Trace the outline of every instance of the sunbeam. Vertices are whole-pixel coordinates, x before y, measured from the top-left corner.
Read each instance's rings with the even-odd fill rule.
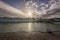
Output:
[[[0,1],[0,8],[3,9],[4,9],[8,11],[11,13],[15,14],[20,17],[22,15],[26,17],[28,16],[26,15],[21,11],[5,3]],[[4,7],[5,7],[6,8],[4,8]]]

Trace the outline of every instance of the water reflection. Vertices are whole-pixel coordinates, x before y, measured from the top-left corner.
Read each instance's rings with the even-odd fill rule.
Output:
[[[28,23],[28,31],[32,31],[32,23]]]
[[[47,23],[14,23],[16,24],[12,23],[7,23],[5,24],[0,24],[0,33],[11,32],[17,32],[26,31],[24,32],[28,31],[26,32],[36,31],[34,32],[38,31],[45,32],[48,30],[46,29],[51,29],[53,31],[60,31],[60,25]]]

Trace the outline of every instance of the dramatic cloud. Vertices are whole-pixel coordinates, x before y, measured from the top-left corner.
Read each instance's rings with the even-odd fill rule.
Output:
[[[8,16],[8,15],[11,16],[23,17],[24,15],[26,18],[26,15],[21,11],[15,8],[10,6],[10,5],[7,4],[2,2],[1,0],[0,3],[0,14],[2,14]]]
[[[46,15],[43,15],[43,18],[55,18],[55,16],[56,16],[56,19],[57,17],[59,18],[60,16],[59,16],[60,14],[59,13],[60,13],[60,0],[58,0],[58,2],[56,2],[55,0],[51,0],[51,1],[49,1],[51,5],[51,7],[46,11],[47,14]],[[53,3],[53,4],[52,4]],[[56,15],[57,15],[57,16]]]
[[[39,17],[39,18],[50,18],[50,17],[53,17],[53,15],[59,15],[57,13],[59,13],[60,11],[59,11],[60,10],[60,0],[23,0],[24,1],[20,0],[21,2],[18,3],[14,1],[14,3],[13,2],[10,2],[10,4],[8,3],[9,5],[6,4],[6,3],[2,3],[0,2],[0,4],[1,5],[0,8],[4,9],[10,12],[10,14],[9,15],[13,15],[14,14],[14,17],[15,15],[21,16],[21,15],[24,15],[23,17],[28,15],[27,14],[30,12],[33,15],[33,17]],[[13,7],[10,6],[10,4],[13,5],[14,4],[15,7],[18,7],[17,9]],[[11,14],[11,11],[13,14]],[[5,14],[5,15],[8,15],[8,14]],[[6,1],[5,2],[7,2],[8,0]],[[18,10],[19,7],[20,9]],[[18,6],[18,4],[20,5]],[[13,1],[11,0],[11,1]],[[4,4],[2,5],[2,4]],[[15,5],[15,4],[17,4]],[[5,6],[5,8],[4,7]],[[4,2],[4,1],[3,1]],[[19,3],[20,3],[20,4]],[[17,5],[17,6],[16,5]],[[1,12],[2,13],[2,12]]]
[[[35,10],[33,14],[35,13],[36,16],[38,13],[38,16],[43,18],[48,17],[52,15],[57,14],[57,12],[60,12],[59,9],[60,11],[59,7],[60,9],[60,0],[49,0],[48,3],[42,2],[40,4],[37,2],[32,1],[28,1],[26,4],[26,8],[29,9],[30,7],[31,10]],[[39,14],[40,14],[40,15],[39,16]]]

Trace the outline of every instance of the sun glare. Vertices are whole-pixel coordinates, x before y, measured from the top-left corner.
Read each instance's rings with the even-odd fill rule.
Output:
[[[30,12],[28,12],[28,17],[32,18],[30,17],[32,17],[32,13]]]

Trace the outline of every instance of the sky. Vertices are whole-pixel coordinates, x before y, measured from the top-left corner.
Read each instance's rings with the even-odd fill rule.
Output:
[[[45,10],[49,8],[51,5],[52,4],[56,2],[52,2],[50,5],[49,1],[51,0],[31,0],[33,1],[29,0],[1,0],[4,2],[14,7],[20,9],[18,8],[22,8],[22,5],[23,7],[26,3],[30,3],[27,5],[31,5],[35,3],[36,3],[37,7],[38,5],[37,10],[41,10],[45,9]],[[57,0],[56,1],[57,3]]]
[[[23,13],[23,14],[27,16],[27,15],[30,11],[31,14],[28,15],[34,14],[31,16],[33,17],[41,17],[42,18],[50,16],[48,15],[53,15],[54,13],[53,11],[53,14],[51,10],[57,10],[55,9],[59,10],[58,9],[60,10],[59,7],[60,9],[60,0],[0,0],[0,2],[7,4],[8,5],[14,8],[12,8],[12,9],[15,8],[16,9]],[[10,8],[8,6],[6,7]],[[0,3],[0,4],[1,4],[2,3]],[[15,11],[15,10],[14,9],[14,11]],[[10,10],[11,10],[11,9],[10,9]],[[59,11],[59,12],[60,12],[60,11]]]

